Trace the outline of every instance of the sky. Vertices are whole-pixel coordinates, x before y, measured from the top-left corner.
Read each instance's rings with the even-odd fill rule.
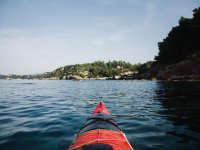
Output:
[[[88,63],[99,60],[104,61],[121,60],[129,62],[133,64],[138,63],[143,63],[153,59],[158,53],[157,43],[162,41],[173,27],[178,25],[178,21],[181,16],[191,18],[193,13],[193,9],[200,6],[200,0],[0,0],[0,74],[28,74],[43,73],[48,71],[52,71],[59,67],[74,64]]]

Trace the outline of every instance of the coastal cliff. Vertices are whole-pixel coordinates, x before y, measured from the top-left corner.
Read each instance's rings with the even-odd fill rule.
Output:
[[[179,25],[175,27],[172,28],[172,29],[167,36],[163,41],[158,43],[159,52],[158,54],[155,58],[155,62],[152,63],[150,67],[149,67],[144,71],[143,72],[139,71],[139,78],[153,79],[168,80],[200,80],[200,7],[198,8],[193,10],[193,17],[191,18],[187,18],[181,17],[179,21]]]

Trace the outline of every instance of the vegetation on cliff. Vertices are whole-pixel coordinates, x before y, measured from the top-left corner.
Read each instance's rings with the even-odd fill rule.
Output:
[[[179,21],[179,25],[172,28],[172,29],[167,36],[163,41],[158,43],[158,47],[159,51],[158,55],[155,58],[154,62],[149,64],[147,63],[144,64],[138,69],[139,71],[138,77],[141,78],[150,79],[154,78],[158,79],[171,80],[200,80],[200,24],[200,7],[193,10],[193,17],[189,18],[181,17]]]
[[[181,17],[179,21],[179,25],[175,27],[172,28],[168,35],[163,41],[158,43],[159,52],[155,59],[158,63],[166,65],[173,64],[184,60],[189,56],[193,54],[198,53],[200,52],[200,7],[193,10],[193,16],[194,17],[190,18]]]

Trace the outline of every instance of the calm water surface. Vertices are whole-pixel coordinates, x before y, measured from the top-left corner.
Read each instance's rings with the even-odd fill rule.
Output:
[[[199,150],[200,146],[200,82],[177,82],[155,81],[83,81],[79,82],[75,81],[48,81],[26,80],[9,80],[11,81],[0,80],[0,150],[11,150],[15,149],[26,150],[63,150],[67,148],[71,142],[75,133],[81,128],[89,115],[97,104],[99,100],[103,100],[118,124],[125,133],[133,147],[137,150]]]

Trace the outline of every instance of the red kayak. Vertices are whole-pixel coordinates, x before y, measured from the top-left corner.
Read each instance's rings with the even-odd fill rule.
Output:
[[[86,124],[80,129],[78,133],[75,137],[72,143],[68,149],[69,150],[133,150],[125,135],[118,126],[113,119],[110,114],[103,102],[99,102],[95,109],[94,110],[91,117],[88,118]]]

